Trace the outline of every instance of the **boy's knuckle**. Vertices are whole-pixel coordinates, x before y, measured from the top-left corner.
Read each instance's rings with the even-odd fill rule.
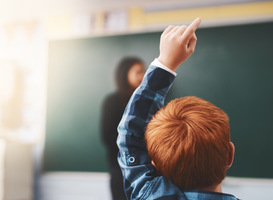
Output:
[[[174,38],[176,38],[174,34],[171,34],[173,35],[169,35],[167,38],[169,42],[170,40],[170,42],[174,40],[176,39]]]

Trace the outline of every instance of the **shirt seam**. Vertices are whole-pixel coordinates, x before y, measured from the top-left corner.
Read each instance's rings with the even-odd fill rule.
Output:
[[[145,200],[147,199],[143,199],[147,196],[148,197],[153,190],[153,189],[156,185],[159,180],[158,177],[154,177],[152,181],[152,183],[150,183],[148,187],[142,196],[140,200]],[[156,179],[158,180],[155,180]]]

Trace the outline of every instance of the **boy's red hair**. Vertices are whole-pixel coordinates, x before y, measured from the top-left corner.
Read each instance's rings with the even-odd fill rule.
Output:
[[[175,99],[156,113],[148,124],[146,130],[145,137],[147,144],[148,153],[155,164],[158,171],[173,182],[182,189],[199,189],[212,186],[221,183],[225,176],[229,158],[229,151],[230,133],[229,120],[224,111],[212,104],[202,99],[195,97],[186,97],[179,99]]]

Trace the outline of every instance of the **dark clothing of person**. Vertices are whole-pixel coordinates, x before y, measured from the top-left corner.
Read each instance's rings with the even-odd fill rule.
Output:
[[[123,187],[123,177],[119,166],[117,160],[118,151],[119,151],[117,146],[116,141],[118,135],[117,128],[123,114],[125,108],[131,95],[132,94],[122,94],[119,92],[114,92],[106,97],[103,104],[102,108],[101,129],[101,134],[102,140],[106,148],[107,153],[107,157],[110,175],[111,176],[110,180],[110,184],[113,200],[126,200],[126,199]]]

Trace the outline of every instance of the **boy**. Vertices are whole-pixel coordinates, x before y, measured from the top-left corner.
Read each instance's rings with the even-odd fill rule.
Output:
[[[221,186],[222,180],[224,179],[226,170],[230,167],[233,161],[234,147],[230,140],[228,118],[224,112],[212,104],[206,101],[196,97],[186,97],[172,101],[162,109],[165,97],[173,82],[176,74],[174,71],[193,53],[197,40],[195,32],[201,21],[198,17],[189,27],[183,26],[170,26],[161,34],[160,49],[160,55],[151,65],[147,71],[140,86],[136,90],[132,96],[128,104],[118,128],[119,135],[117,142],[120,150],[118,160],[124,176],[124,186],[127,199],[160,200],[174,199],[181,200],[236,200],[236,198],[232,195],[222,193]]]

